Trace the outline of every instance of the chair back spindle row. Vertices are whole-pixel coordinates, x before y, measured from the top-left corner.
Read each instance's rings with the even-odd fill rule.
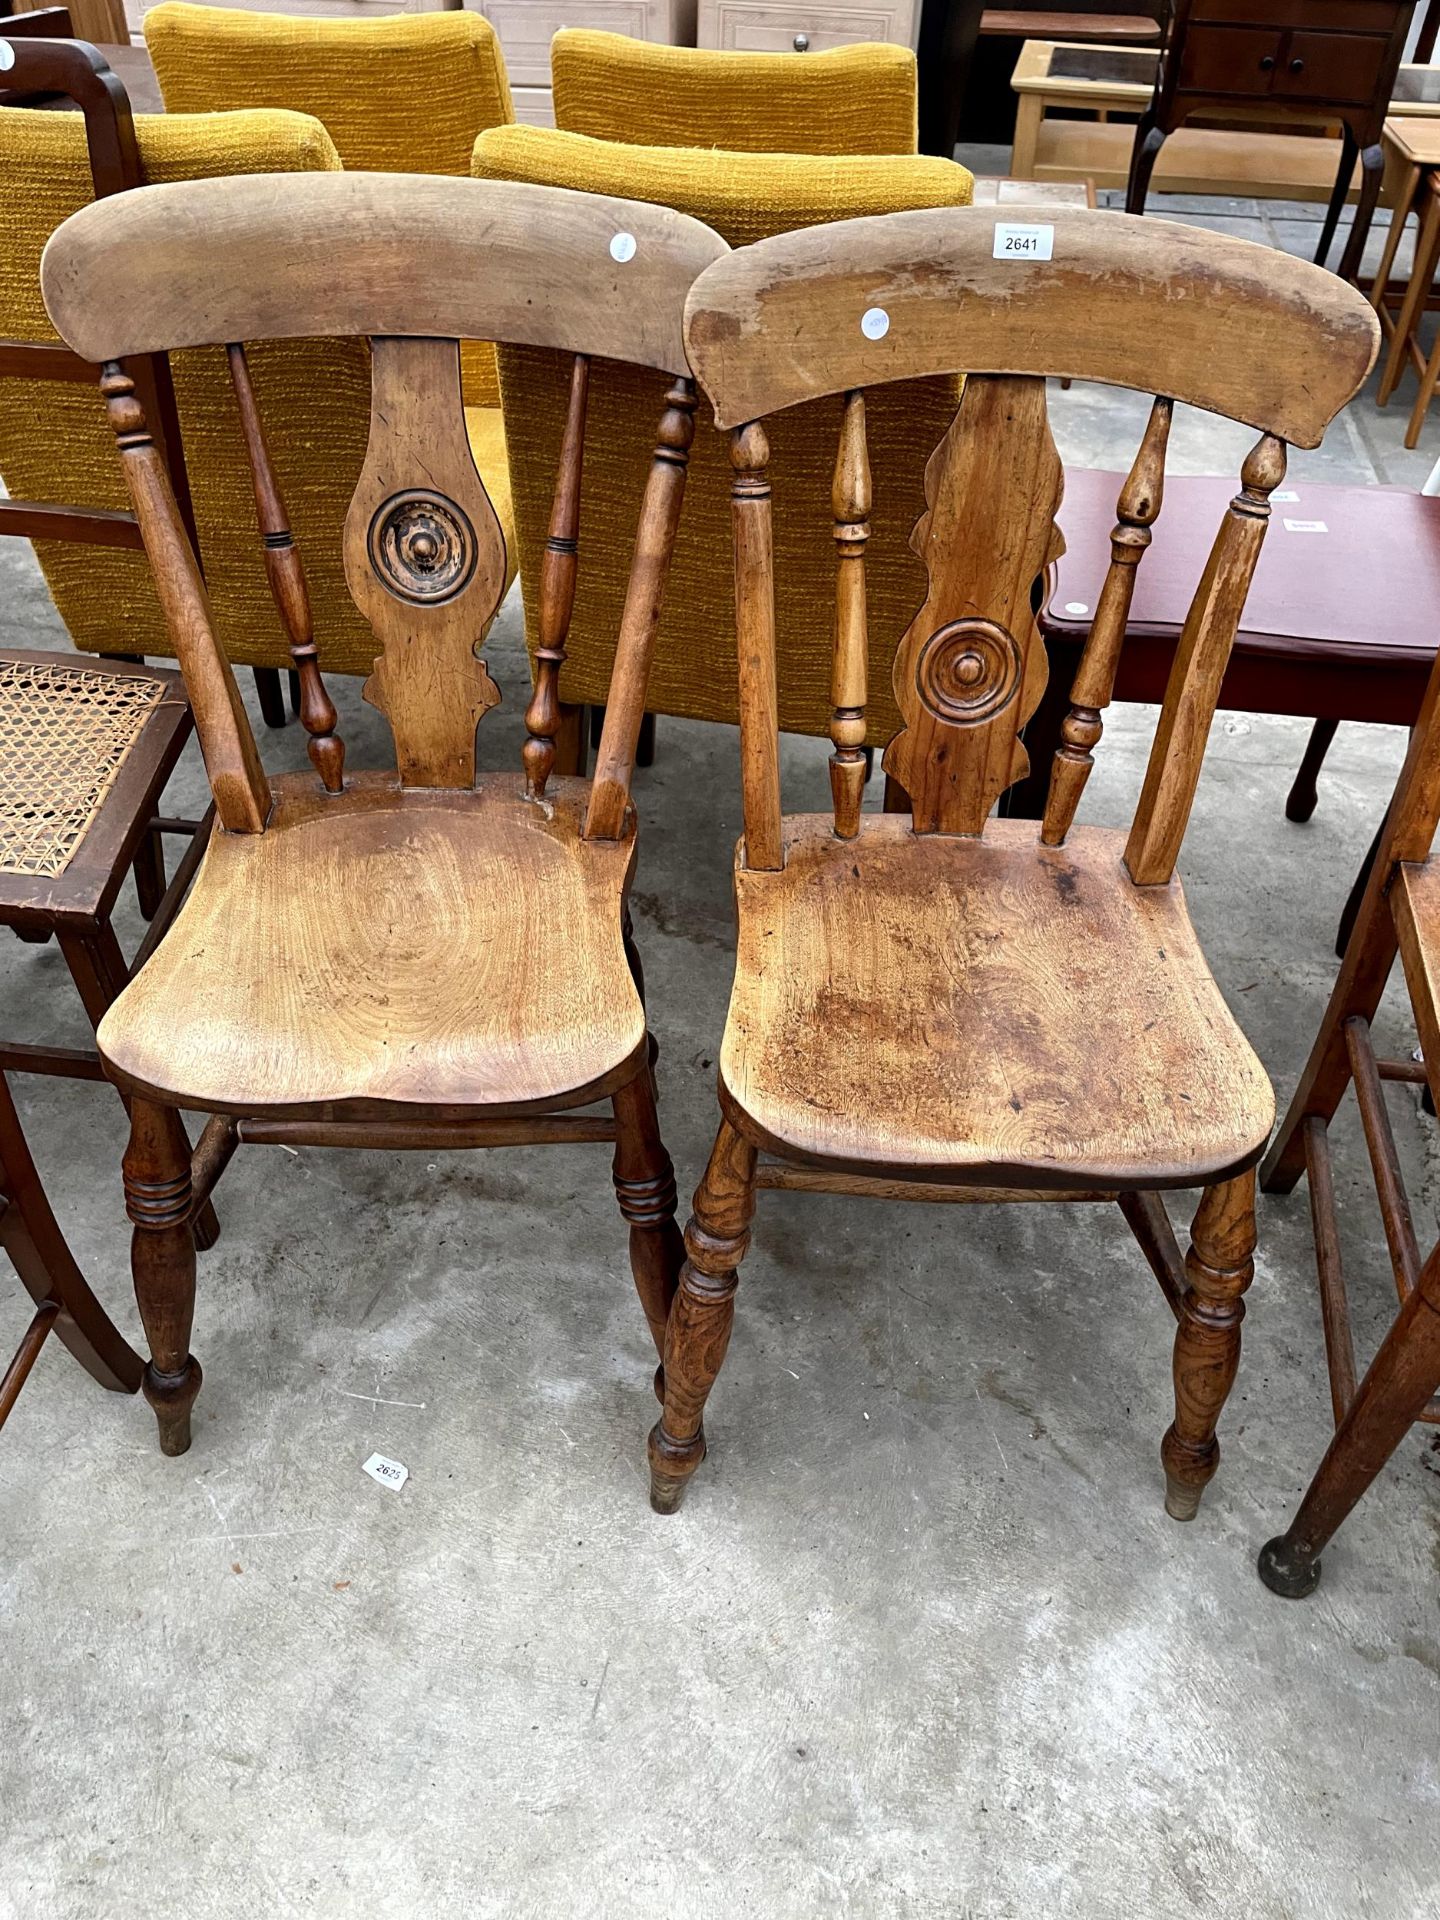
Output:
[[[271,459],[243,343],[230,343],[227,348],[230,374],[250,469],[268,584],[285,632],[300,687],[300,718],[309,737],[307,752],[327,791],[338,794],[343,788],[344,743],[336,732],[338,717],[321,675],[308,590],[301,554],[291,531],[288,514]]]
[[[1124,856],[1126,868],[1137,885],[1164,885],[1171,879],[1198,784],[1203,757],[1222,682],[1270,517],[1270,494],[1284,479],[1288,455],[1285,442],[1268,432],[1254,445],[1242,468],[1242,487],[1226,511],[1182,630]]]
[[[1112,697],[1132,601],[1138,565],[1151,542],[1153,525],[1162,507],[1166,451],[1174,402],[1156,397],[1140,447],[1119,496],[1116,525],[1111,537],[1111,559],[1071,692],[1071,707],[1061,729],[1062,744],[1054,756],[1041,834],[1043,845],[1062,846],[1073,822],[1093,764],[1093,752],[1103,734],[1102,715]]]
[[[837,552],[836,623],[833,661],[830,777],[836,835],[853,839],[858,832],[865,782],[865,707],[868,677],[868,648],[865,555],[869,534],[872,491],[866,432],[864,393],[857,390],[846,394],[832,493],[833,529]]]
[[[773,548],[768,440],[761,424],[752,422],[736,429],[731,435],[732,509],[738,668],[738,709],[740,733],[745,866],[754,870],[779,870],[783,865],[778,735]]]
[[[524,716],[528,737],[522,751],[528,796],[542,800],[554,764],[560,716],[559,681],[574,604],[578,567],[579,517],[589,376],[589,357],[577,354],[573,363],[567,411],[540,577],[539,645],[536,652],[534,693]]]
[[[679,377],[668,388],[642,503],[617,640],[604,722],[584,828],[586,839],[614,839],[623,836],[630,813],[630,786],[645,708],[645,696],[686,484],[698,395],[691,379]]]
[[[262,833],[271,811],[271,795],[231,665],[215,639],[213,616],[195,554],[179,512],[167,467],[154,441],[132,379],[117,360],[103,362],[100,385],[145,546],[158,597],[172,635],[193,708],[219,821],[227,832]]]

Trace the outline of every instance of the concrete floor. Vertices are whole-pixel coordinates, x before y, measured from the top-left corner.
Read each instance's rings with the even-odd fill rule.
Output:
[[[1440,1450],[1417,1428],[1331,1550],[1317,1597],[1286,1605],[1258,1585],[1254,1552],[1285,1521],[1324,1447],[1329,1422],[1305,1194],[1265,1203],[1242,1369],[1222,1429],[1224,1462],[1193,1527],[1164,1518],[1156,1447],[1170,1416],[1170,1317],[1117,1212],[1082,1209],[937,1209],[765,1195],[727,1366],[712,1402],[712,1452],[680,1517],[651,1515],[643,1477],[652,1354],[633,1296],[603,1147],[440,1156],[246,1150],[219,1190],[224,1239],[202,1262],[195,1346],[207,1374],[190,1455],[161,1459],[145,1405],[98,1392],[52,1342],[1,1442],[0,1918],[8,1920],[626,1916],[626,1920],[875,1916],[1417,1920],[1440,1896]],[[1287,825],[1281,804],[1308,729],[1294,720],[1219,717],[1182,866],[1214,971],[1285,1098],[1301,1066],[1334,973],[1334,922],[1399,767],[1398,732],[1342,728],[1309,826]],[[714,1065],[732,965],[728,854],[740,820],[733,734],[664,721],[658,764],[637,783],[644,833],[635,909],[661,1051],[662,1119],[687,1194],[714,1129]],[[96,1286],[134,1337],[118,1171],[123,1116],[108,1089],[21,1080],[15,1089],[60,1215]],[[1394,1304],[1357,1130],[1349,1113],[1337,1131],[1337,1176],[1361,1353],[1369,1356]],[[1362,399],[1296,476],[1419,482],[1440,444],[1399,453],[1400,417]],[[57,954],[13,944],[4,954],[7,1032],[75,1041],[82,1022]],[[1072,461],[1128,465],[1144,405],[1080,388],[1054,399],[1058,439]],[[1087,804],[1092,819],[1122,819],[1136,791],[1154,714],[1115,709]],[[26,553],[0,546],[7,641],[65,644]],[[1440,1212],[1440,1151],[1407,1088],[1392,1098],[1422,1239]],[[508,700],[481,731],[490,764],[517,754],[525,673],[513,600],[490,649]],[[1244,437],[1191,417],[1175,434],[1175,469],[1235,471]],[[824,748],[786,743],[787,804],[824,805]],[[374,717],[340,686],[353,764],[383,752]],[[1188,217],[1260,223],[1293,245],[1306,218],[1208,205]],[[375,1450],[410,1467],[398,1496],[359,1471]],[[272,766],[301,763],[295,730],[263,739]],[[175,779],[176,806],[200,804],[194,756]],[[19,1288],[0,1298],[0,1336],[19,1337]],[[1413,1043],[1393,995],[1382,1037]]]

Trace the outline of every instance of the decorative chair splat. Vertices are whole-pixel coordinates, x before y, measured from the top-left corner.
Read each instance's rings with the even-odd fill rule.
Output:
[[[1043,382],[1035,378],[972,377],[949,430],[926,467],[926,507],[911,542],[927,569],[929,588],[925,603],[900,642],[895,658],[893,687],[906,725],[887,747],[884,768],[910,795],[916,832],[979,835],[999,795],[1029,769],[1019,732],[1038,704],[1047,680],[1047,659],[1032,611],[1032,587],[1049,559],[1058,555],[1055,519],[1063,491],[1062,468],[1049,427]]]
[[[500,523],[476,469],[464,428],[458,340],[380,337],[372,340],[372,412],[366,460],[345,524],[345,572],[351,595],[384,649],[363,689],[366,700],[385,715],[393,732],[400,778],[404,786],[465,789],[475,784],[475,728],[501,694],[475,649],[498,608],[506,573],[506,550]]]

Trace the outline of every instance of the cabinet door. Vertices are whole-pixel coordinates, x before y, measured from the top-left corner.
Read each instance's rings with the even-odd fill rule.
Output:
[[[1375,94],[1388,46],[1387,39],[1368,36],[1306,32],[1291,33],[1276,71],[1274,93],[1278,97],[1340,103],[1367,104]]]
[[[758,52],[815,51],[872,40],[907,45],[911,43],[913,9],[910,0],[864,7],[807,4],[807,0],[785,5],[785,0],[700,0],[697,41],[701,47]]]
[[[1192,26],[1182,41],[1178,86],[1181,91],[1229,95],[1240,99],[1268,96],[1280,58],[1283,35],[1274,29],[1209,24]]]

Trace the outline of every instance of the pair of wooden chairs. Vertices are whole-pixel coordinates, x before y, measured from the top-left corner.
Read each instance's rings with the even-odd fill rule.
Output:
[[[134,1107],[124,1171],[136,1287],[151,1351],[144,1382],[167,1452],[185,1449],[195,1392],[193,1211],[238,1142],[471,1146],[610,1139],[638,1289],[662,1362],[663,1413],[651,1439],[653,1504],[672,1511],[704,1452],[703,1407],[724,1355],[757,1188],[815,1188],[906,1199],[1118,1201],[1176,1314],[1176,1417],[1162,1445],[1169,1512],[1189,1519],[1217,1462],[1216,1423],[1234,1375],[1253,1243],[1253,1173],[1273,1121],[1271,1089],[1207,970],[1174,871],[1218,689],[1289,441],[1312,447],[1374,359],[1376,322],[1355,291],[1309,266],[1225,237],[1080,211],[1056,214],[1052,263],[1000,258],[993,212],[948,208],[814,227],[733,252],[700,222],[644,204],[551,189],[347,175],[150,189],[80,211],[49,244],[42,273],[49,312],[74,351],[103,364],[102,386],[194,706],[220,825],[177,927],[103,1022],[99,1045]],[[625,904],[636,844],[628,787],[685,478],[698,381],[730,441],[744,829],[736,861],[740,953],[720,1069],[721,1128],[682,1249]],[[208,344],[226,348],[277,596],[292,630],[317,778],[265,778],[144,414],[118,361],[137,352]],[[303,582],[247,370],[247,342],[312,334],[368,337],[372,356],[372,438],[345,527],[346,576],[380,650],[366,691],[395,734],[395,772],[349,772],[306,625]],[[570,382],[542,584],[542,642],[521,775],[476,773],[475,724],[498,695],[476,652],[504,575],[496,524],[459,427],[458,340],[474,336],[564,356]],[[1198,586],[1130,834],[1073,825],[1113,680],[1129,595],[1161,498],[1166,434],[1177,399],[1241,419],[1259,434]],[[1159,392],[1121,497],[1113,560],[1039,827],[988,818],[1027,763],[1021,733],[1046,677],[1032,590],[1055,549],[1061,469],[1045,418],[1047,373]],[[579,556],[587,390],[596,357],[648,368],[669,382],[641,507],[593,781],[554,774],[557,689]],[[832,815],[781,811],[769,437],[792,407],[825,401],[835,429]],[[915,548],[929,586],[893,653],[900,724],[885,758],[909,815],[863,813],[870,390],[965,372],[964,396],[930,458]],[[1182,1261],[1162,1196],[1200,1187],[1191,1252]],[[212,1115],[192,1158],[178,1110]]]

